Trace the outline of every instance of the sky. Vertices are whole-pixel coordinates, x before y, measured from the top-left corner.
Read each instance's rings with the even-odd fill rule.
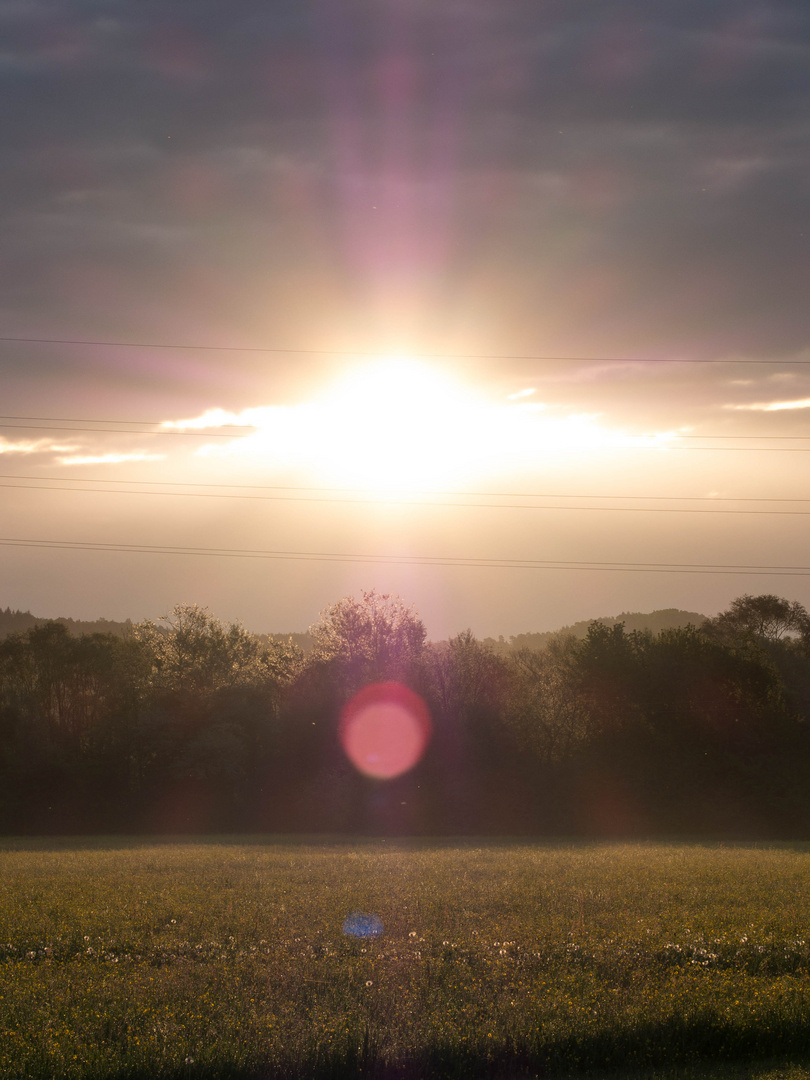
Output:
[[[481,636],[548,630],[580,619],[674,606],[713,615],[742,593],[774,593],[809,604],[810,330],[806,295],[810,260],[810,8],[801,0],[748,3],[743,0],[261,0],[138,0],[0,0],[0,412],[0,606],[79,618],[156,618],[179,602],[196,602],[259,633],[304,630],[336,599],[374,588],[412,602],[435,639],[469,628]]]

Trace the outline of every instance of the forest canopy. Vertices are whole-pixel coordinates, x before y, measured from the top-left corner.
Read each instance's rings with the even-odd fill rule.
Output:
[[[234,831],[406,834],[682,835],[797,836],[810,827],[810,618],[801,604],[770,595],[740,597],[716,618],[652,629],[629,629],[621,619],[593,621],[584,631],[512,638],[508,649],[464,631],[446,642],[430,643],[419,615],[401,598],[372,591],[331,604],[306,636],[306,652],[293,640],[255,635],[194,605],[180,605],[161,619],[76,635],[64,621],[36,622],[0,640],[0,830],[5,832]],[[354,767],[340,742],[340,718],[351,698],[372,684],[395,684],[418,696],[430,717],[432,736],[416,766],[393,779],[377,780]]]

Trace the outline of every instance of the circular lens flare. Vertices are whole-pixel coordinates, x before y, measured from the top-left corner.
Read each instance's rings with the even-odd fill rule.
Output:
[[[375,683],[358,692],[342,710],[339,728],[340,741],[347,756],[354,766],[365,775],[380,779],[390,779],[401,775],[414,767],[423,755],[432,734],[432,727],[427,707],[419,695],[397,682]]]
[[[382,921],[377,915],[358,912],[353,912],[343,921],[342,930],[344,935],[361,938],[369,938],[381,936],[384,932],[384,926]]]

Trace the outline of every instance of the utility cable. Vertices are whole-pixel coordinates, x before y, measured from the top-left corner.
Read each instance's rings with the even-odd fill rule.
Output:
[[[750,359],[716,359],[632,357],[574,356],[519,354],[487,354],[448,352],[417,352],[410,350],[367,351],[363,350],[307,349],[284,347],[265,347],[155,342],[118,341],[87,339],[69,339],[20,336],[0,336],[0,342],[121,348],[273,354],[378,358],[387,358],[401,354],[418,359],[511,360],[544,361],[578,363],[711,364],[746,364],[768,366],[797,365],[810,365],[810,360],[784,360],[774,361]]]
[[[99,418],[82,418],[0,415],[0,421],[11,421],[16,423],[0,423],[0,427],[8,429],[16,427],[27,430],[53,430],[101,432],[140,434],[184,434],[202,437],[238,437],[239,433],[249,434],[256,429],[256,425],[244,424],[233,424],[215,425],[219,428],[228,428],[226,432],[212,432],[207,428],[178,431],[162,427],[167,422],[158,420],[146,420]],[[778,441],[810,441],[810,434],[792,435],[752,434],[692,434],[682,433],[671,437],[679,439],[699,440]],[[130,432],[119,428],[79,427],[60,428],[29,426],[28,422],[68,424],[75,425],[93,424],[128,425],[134,428]],[[135,430],[134,425],[161,429],[156,431]],[[634,438],[654,438],[654,435],[641,435]],[[17,424],[17,420],[26,422]]]
[[[493,492],[438,490],[434,491],[414,489],[410,494],[462,498],[583,499],[638,501],[721,502],[792,503],[810,503],[810,498],[740,497],[646,495],[573,494],[548,492]],[[269,485],[202,482],[162,481],[144,481],[120,478],[112,480],[86,477],[38,476],[11,474],[0,474],[0,479],[103,484],[111,483],[131,485],[157,485],[165,487],[223,488],[244,490],[313,492],[335,494],[339,493],[358,494],[375,492],[376,488],[341,488],[294,485]],[[397,498],[386,493],[377,501],[400,502]],[[71,487],[64,490],[84,490]]]
[[[96,427],[19,424],[0,423],[0,428],[7,430],[31,430],[68,433],[104,433],[127,434],[141,436],[181,436],[205,439],[216,437],[235,440],[248,437],[254,429],[247,430],[244,435],[202,430],[188,431],[166,430],[144,430]],[[668,443],[657,443],[649,445],[617,444],[600,448],[601,452],[612,450],[626,451],[645,450],[727,452],[810,452],[810,447],[781,446],[777,447],[727,446],[685,446]],[[765,440],[770,439],[806,439],[810,436],[785,437],[781,436],[682,436],[678,439],[688,438],[692,439],[713,438]],[[591,448],[584,447],[578,451],[583,454],[591,452]],[[647,436],[630,436],[630,438],[656,438],[648,434]]]
[[[408,556],[321,552],[281,551],[160,545],[101,543],[0,537],[0,545],[13,547],[106,552],[159,554],[165,555],[355,563],[382,565],[441,566],[449,567],[550,570],[578,570],[612,572],[685,574],[715,574],[745,576],[810,576],[810,566],[778,566],[735,564],[699,564],[575,561],[566,560],[490,559],[480,557]]]
[[[321,503],[340,505],[388,506],[393,505],[450,509],[466,508],[475,509],[504,509],[546,511],[615,512],[723,515],[810,516],[810,510],[730,509],[723,507],[714,510],[699,508],[620,506],[585,506],[537,504],[448,502],[409,499],[337,498],[312,496],[236,494],[228,493],[118,489],[114,488],[79,488],[56,485],[0,483],[0,488],[12,490],[59,491],[75,493],[131,495],[208,498],[255,501]]]
[[[141,435],[181,436],[203,438],[217,437],[234,439],[240,437],[231,433],[203,431],[202,430],[192,431],[163,430],[153,431],[119,428],[85,427],[74,426],[68,427],[62,427],[51,425],[16,424],[0,423],[0,428],[7,430],[32,430],[69,433],[74,432],[107,433]]]

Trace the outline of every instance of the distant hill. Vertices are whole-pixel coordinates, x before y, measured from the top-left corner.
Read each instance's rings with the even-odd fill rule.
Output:
[[[485,638],[483,642],[502,654],[523,648],[535,650],[544,648],[551,638],[559,634],[567,634],[584,639],[591,622],[597,621],[609,626],[623,621],[627,632],[648,630],[654,633],[691,624],[700,626],[707,617],[700,613],[671,608],[658,610],[648,613],[624,612],[617,616],[605,616],[590,620],[583,620],[554,631],[518,634],[507,638]],[[72,636],[97,633],[109,633],[124,637],[132,627],[132,621],[128,619],[122,622],[104,619],[89,621],[63,617],[52,619],[34,616],[31,612],[0,608],[0,640],[17,633],[24,633],[33,627],[54,621],[64,625]],[[308,655],[312,650],[314,642],[309,632],[292,632],[254,635],[267,645],[270,641],[291,642]]]
[[[128,619],[122,622],[104,619],[89,621],[63,617],[51,619],[36,616],[28,611],[7,609],[0,609],[0,640],[15,634],[26,632],[34,627],[50,622],[57,622],[65,626],[71,635],[78,636],[99,633],[109,633],[122,637],[128,633],[132,626],[132,620]],[[299,647],[305,655],[312,651],[313,641],[308,632],[293,632],[286,634],[260,634],[255,636],[265,645],[271,641],[290,642]]]
[[[544,648],[552,637],[563,634],[581,638],[586,637],[589,625],[595,621],[610,626],[624,622],[626,632],[639,631],[649,631],[655,634],[667,629],[674,629],[690,625],[700,626],[707,617],[700,613],[671,608],[657,610],[649,613],[631,612],[624,612],[616,616],[604,616],[593,619],[579,621],[555,631],[536,633],[524,633],[505,638],[486,638],[485,643],[491,646],[496,652],[505,653],[524,648],[535,650]]]
[[[271,642],[290,643],[300,648],[305,656],[310,654],[314,646],[314,641],[311,635],[307,632],[293,632],[287,633],[260,634],[255,635],[263,645],[267,645]]]
[[[77,620],[66,617],[51,619],[34,616],[28,611],[21,611],[8,608],[4,610],[0,609],[0,639],[19,633],[24,633],[36,626],[51,622],[57,622],[65,626],[71,635],[76,636],[98,633],[110,633],[119,636],[124,636],[132,625],[131,619],[121,622],[104,619],[91,621]]]

